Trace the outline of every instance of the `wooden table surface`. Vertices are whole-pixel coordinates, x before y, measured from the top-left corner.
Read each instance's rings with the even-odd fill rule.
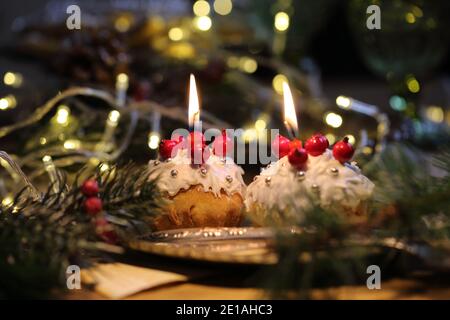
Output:
[[[344,286],[332,287],[324,289],[313,289],[310,296],[314,299],[400,299],[450,299],[450,277],[446,276],[438,277],[434,277],[420,275],[408,279],[398,278],[394,278],[382,281],[382,288],[379,290],[369,290],[365,285],[357,286]],[[232,275],[226,274],[222,278],[217,276],[194,282],[187,282],[170,284],[144,291],[128,297],[125,299],[156,300],[229,300],[266,299],[268,297],[264,290],[257,288],[244,285],[242,277],[236,274]],[[64,298],[68,299],[106,299],[94,291],[86,290],[73,291]]]

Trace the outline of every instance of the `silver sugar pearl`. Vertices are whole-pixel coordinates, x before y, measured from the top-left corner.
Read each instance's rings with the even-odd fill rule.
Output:
[[[226,177],[226,181],[229,183],[231,183],[233,180],[232,176],[228,175]]]
[[[174,170],[171,170],[170,175],[174,178],[178,175],[178,171],[176,169],[172,169]]]
[[[171,162],[172,160],[172,158],[169,158],[165,161],[167,162]]]
[[[266,185],[269,186],[271,182],[271,177],[266,177],[265,180]]]
[[[206,176],[207,172],[207,169],[206,168],[202,168],[201,167],[200,172],[202,176]]]
[[[303,181],[305,178],[305,172],[303,171],[298,171],[297,174],[297,179],[301,181]]]
[[[157,160],[155,161],[154,162],[154,166],[156,166],[160,164],[161,163]]]
[[[339,170],[337,168],[333,167],[330,169],[331,174],[336,176],[337,175],[339,174]]]

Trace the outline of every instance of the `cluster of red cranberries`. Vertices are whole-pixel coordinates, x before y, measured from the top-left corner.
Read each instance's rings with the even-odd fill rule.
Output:
[[[272,144],[272,149],[279,154],[276,155],[280,158],[287,156],[291,165],[299,169],[303,168],[308,160],[308,156],[312,156],[315,157],[323,154],[329,146],[329,143],[327,138],[321,134],[316,134],[307,139],[303,149],[301,140],[296,139],[290,140],[284,136],[278,135],[274,140]],[[346,137],[341,141],[337,142],[333,147],[333,157],[342,163],[349,161],[352,157],[354,153],[353,146],[348,142],[348,138]]]
[[[207,147],[204,135],[200,132],[195,131],[190,133],[186,139],[181,136],[174,140],[162,140],[159,146],[159,153],[162,158],[166,159],[174,157],[179,149],[188,149],[190,153],[191,161],[194,164],[202,164],[206,162],[210,156],[210,149]],[[233,148],[233,140],[227,136],[224,130],[221,135],[216,138],[213,143],[213,153],[220,157],[225,157]]]
[[[102,200],[98,196],[99,191],[99,187],[97,181],[93,179],[90,179],[85,181],[81,187],[81,191],[86,198],[83,204],[86,213],[93,217],[96,229],[96,233],[106,242],[111,243],[117,243],[117,236],[113,228],[108,222],[106,218],[101,214],[103,207]]]

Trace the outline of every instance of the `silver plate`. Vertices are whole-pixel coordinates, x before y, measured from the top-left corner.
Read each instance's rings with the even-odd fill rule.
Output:
[[[274,229],[266,228],[242,227],[244,228],[197,228],[170,230],[152,233],[136,241],[131,242],[129,245],[132,249],[149,253],[178,258],[212,262],[240,264],[275,264],[277,261],[277,256],[273,248],[274,238],[276,234]]]
[[[168,257],[218,263],[272,265],[277,263],[278,259],[274,246],[276,234],[280,231],[284,233],[302,233],[298,228],[277,229],[269,228],[241,227],[239,228],[197,228],[181,229],[155,232],[129,243],[130,249]],[[357,236],[346,241],[346,247],[361,246],[370,248],[393,249],[404,252],[417,257],[430,267],[436,269],[450,271],[450,248],[448,243],[431,245],[423,243],[409,243],[399,239],[391,238],[376,239],[369,237]]]

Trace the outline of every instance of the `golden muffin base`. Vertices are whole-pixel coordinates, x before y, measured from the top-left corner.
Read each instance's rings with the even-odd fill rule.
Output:
[[[275,209],[271,210],[267,210],[262,204],[253,204],[247,213],[254,226],[265,227],[279,227],[292,226],[301,223],[299,219],[301,215],[295,209],[288,209],[280,211]],[[354,226],[359,226],[367,224],[368,220],[367,207],[367,202],[361,202],[359,206],[354,209],[347,207],[333,208],[335,213],[336,214],[344,217],[348,224]]]
[[[162,213],[153,219],[151,223],[156,230],[163,230],[184,228],[205,227],[235,227],[240,225],[243,216],[242,214],[243,200],[241,196],[236,193],[230,196],[222,191],[220,197],[216,197],[212,192],[205,192],[202,186],[196,185],[187,190],[181,191],[172,197],[167,197],[170,201],[167,205],[162,208]]]

